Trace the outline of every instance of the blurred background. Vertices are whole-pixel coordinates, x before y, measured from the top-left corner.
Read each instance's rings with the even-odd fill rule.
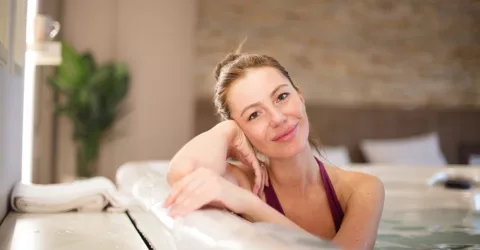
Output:
[[[243,52],[264,53],[275,57],[287,68],[304,95],[313,130],[324,146],[341,155],[341,164],[375,163],[375,152],[370,152],[366,142],[408,143],[393,149],[397,153],[415,141],[420,150],[411,156],[422,164],[429,164],[422,157],[441,158],[434,163],[449,165],[472,164],[480,153],[480,0],[415,0],[395,1],[391,0],[327,1],[310,0],[216,1],[212,0],[140,1],[108,0],[38,0],[37,13],[48,16],[61,25],[59,33],[51,40],[66,43],[79,53],[90,51],[97,64],[122,61],[128,70],[129,89],[122,101],[127,107],[128,113],[112,123],[113,139],[100,141],[98,156],[92,162],[93,174],[114,178],[116,169],[125,162],[169,159],[186,141],[217,123],[212,102],[214,81],[213,68],[247,36]],[[76,176],[77,146],[73,139],[72,118],[55,113],[55,108],[65,97],[48,83],[50,78],[59,74],[59,64],[35,66],[34,118],[32,132],[31,180],[35,183],[52,183],[66,181]]]

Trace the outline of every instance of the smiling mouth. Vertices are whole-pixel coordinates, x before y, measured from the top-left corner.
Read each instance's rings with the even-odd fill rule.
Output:
[[[272,141],[285,141],[291,139],[295,133],[298,126],[298,123],[293,126],[291,126],[288,130],[281,134],[273,138]]]

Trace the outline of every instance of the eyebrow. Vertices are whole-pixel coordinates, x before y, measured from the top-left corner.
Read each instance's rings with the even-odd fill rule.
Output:
[[[240,116],[244,116],[243,115],[246,111],[247,110],[252,107],[256,106],[260,104],[259,102],[255,102],[255,103],[249,105],[244,108],[241,113]],[[271,97],[281,88],[289,85],[287,84],[283,84],[278,86],[271,92],[270,97]]]

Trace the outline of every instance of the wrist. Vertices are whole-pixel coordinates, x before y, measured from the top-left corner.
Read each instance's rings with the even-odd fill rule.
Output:
[[[230,182],[224,179],[223,178],[224,184],[221,192],[222,197],[220,199],[225,205],[229,210],[244,217],[251,214],[254,209],[252,205],[256,204],[255,198],[259,198],[249,191]]]
[[[240,210],[238,213],[245,217],[247,219],[251,221],[255,221],[259,220],[258,211],[259,206],[261,206],[263,202],[259,197],[255,195],[251,192],[243,188],[241,193],[242,195],[241,203],[242,205]]]
[[[250,193],[251,195],[248,200],[244,200],[245,205],[243,212],[244,213],[240,213],[244,218],[251,222],[262,222],[273,223],[287,226],[303,230],[302,228],[301,228],[285,216],[264,202],[261,198]]]
[[[220,136],[222,138],[226,139],[227,143],[230,144],[234,139],[236,135],[236,133],[237,125],[235,121],[231,120],[228,120],[220,122],[211,129],[211,132],[216,134]]]

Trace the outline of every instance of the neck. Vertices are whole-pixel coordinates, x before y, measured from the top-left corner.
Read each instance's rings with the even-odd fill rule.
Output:
[[[320,174],[318,168],[318,164],[315,159],[311,149],[309,146],[291,158],[282,158],[270,159],[269,168],[270,181],[277,186],[289,188],[287,187],[299,188],[303,189],[312,184],[318,183],[318,179]]]

